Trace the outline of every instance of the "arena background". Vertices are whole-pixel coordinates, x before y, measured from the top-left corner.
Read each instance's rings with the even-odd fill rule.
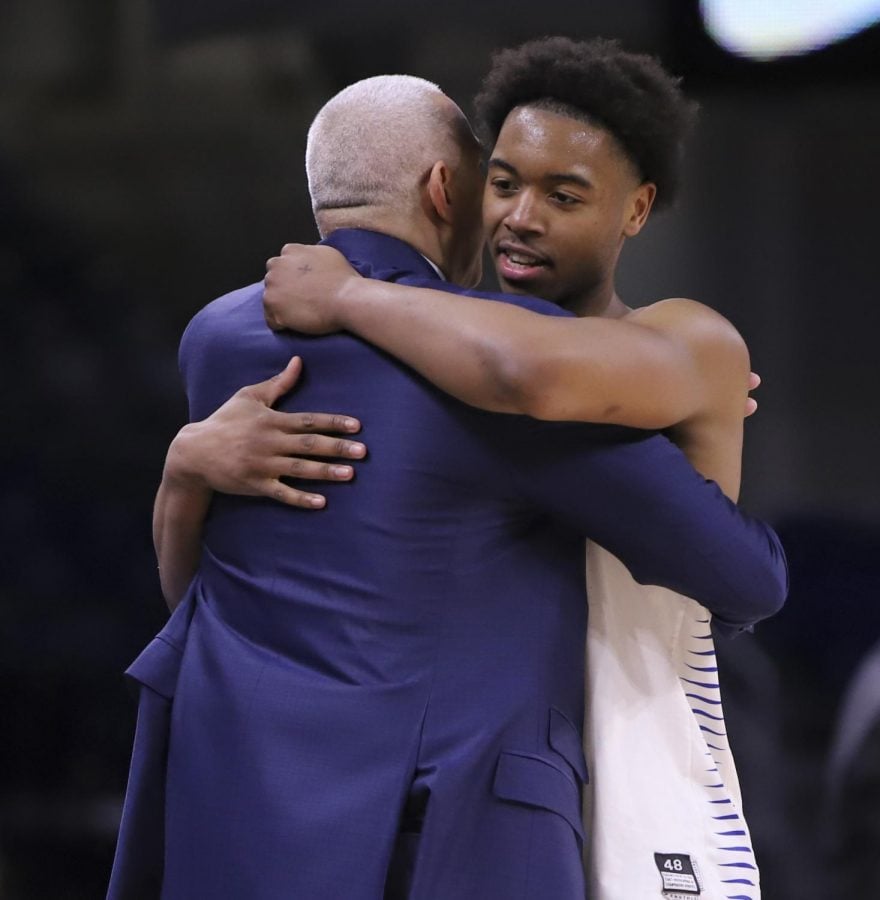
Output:
[[[695,297],[723,311],[744,333],[763,381],[758,414],[748,423],[743,504],[779,527],[791,559],[792,591],[788,606],[773,622],[720,649],[733,745],[738,754],[746,805],[762,863],[765,900],[801,900],[830,895],[822,886],[831,869],[823,791],[829,744],[841,697],[859,661],[880,638],[880,447],[876,220],[880,206],[880,79],[877,25],[813,54],[759,62],[733,58],[703,32],[696,0],[514,3],[464,3],[243,0],[4,0],[0,8],[0,287],[3,341],[0,556],[0,899],[73,900],[101,897],[108,874],[134,724],[134,703],[120,673],[165,619],[150,541],[151,505],[168,441],[186,417],[175,361],[177,341],[188,318],[212,297],[262,277],[264,260],[288,240],[314,240],[302,162],[307,124],[324,100],[352,79],[388,72],[410,72],[436,81],[467,110],[494,49],[544,34],[619,37],[628,48],[658,54],[703,107],[688,151],[684,192],[675,210],[658,215],[624,253],[619,287],[624,299],[637,306],[668,295]]]

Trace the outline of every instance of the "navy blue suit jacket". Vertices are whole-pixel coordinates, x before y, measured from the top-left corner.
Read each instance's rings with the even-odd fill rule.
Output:
[[[621,428],[549,423],[478,411],[453,400],[374,347],[346,333],[316,339],[266,329],[259,284],[223,296],[196,315],[181,341],[181,363],[193,419],[203,419],[242,385],[268,378],[298,352],[306,360],[302,386],[280,408],[344,411],[361,419],[369,453],[352,484],[326,486],[327,509],[307,512],[259,498],[216,496],[205,529],[202,564],[186,600],[129,671],[144,686],[132,771],[110,897],[136,897],[135,886],[164,876],[162,898],[227,897],[248,900],[404,897],[436,900],[582,897],[580,788],[587,776],[581,745],[585,619],[584,538],[591,537],[624,560],[639,581],[663,585],[701,600],[730,631],[746,627],[779,608],[786,590],[785,560],[773,531],[742,514],[663,437]],[[367,276],[448,289],[418,252],[397,239],[366,231],[339,231],[328,240]],[[565,314],[544,301],[503,296],[504,300],[554,315]]]

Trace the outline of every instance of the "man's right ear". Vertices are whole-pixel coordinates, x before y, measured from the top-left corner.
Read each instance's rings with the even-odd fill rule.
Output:
[[[427,189],[428,197],[434,213],[438,218],[448,224],[452,222],[452,212],[449,188],[451,172],[445,161],[439,160],[432,167],[428,176]]]

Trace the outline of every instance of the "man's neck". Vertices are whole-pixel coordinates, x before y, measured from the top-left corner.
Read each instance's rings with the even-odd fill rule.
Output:
[[[335,210],[323,213],[319,222],[320,230],[325,237],[334,231],[345,228],[364,229],[384,234],[398,239],[408,244],[420,253],[443,278],[447,280],[444,270],[445,266],[435,229],[426,221],[417,216],[408,216],[400,211],[383,209],[374,207],[367,207],[357,212],[350,210]]]
[[[614,289],[608,294],[592,294],[580,297],[567,307],[577,316],[582,317],[593,316],[607,318],[622,318],[632,310],[621,299]]]

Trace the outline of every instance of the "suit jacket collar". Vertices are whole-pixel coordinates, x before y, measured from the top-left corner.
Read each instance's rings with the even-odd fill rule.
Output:
[[[409,278],[441,281],[440,276],[420,252],[402,240],[382,233],[361,229],[337,229],[322,242],[340,251],[361,275],[379,280],[396,281]]]

